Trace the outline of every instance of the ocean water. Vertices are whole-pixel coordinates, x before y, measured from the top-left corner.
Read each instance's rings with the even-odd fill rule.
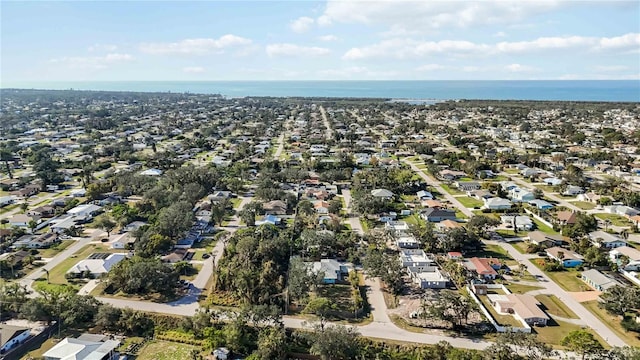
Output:
[[[579,81],[129,81],[97,82],[30,82],[10,84],[6,83],[2,84],[3,88],[69,89],[86,90],[195,93],[204,94],[219,94],[230,97],[257,96],[290,97],[333,97],[448,100],[459,99],[520,100],[604,101],[640,102],[640,81],[600,81],[583,80]]]

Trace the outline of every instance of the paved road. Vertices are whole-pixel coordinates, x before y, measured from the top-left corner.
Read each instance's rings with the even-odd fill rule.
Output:
[[[410,166],[413,171],[415,172],[427,182],[427,184],[433,187],[440,193],[452,204],[456,207],[464,214],[470,218],[476,215],[470,210],[460,203],[454,196],[450,194],[446,191],[440,186],[440,182],[425,173],[414,164],[406,159],[401,160]]]
[[[319,106],[319,110],[320,110],[323,121],[326,128],[326,139],[329,140],[333,138],[333,131],[330,123],[326,114],[326,112],[323,106]]]
[[[350,215],[346,220],[346,221],[350,226],[352,230],[356,232],[360,235],[364,235],[364,231],[361,224],[360,220],[358,216],[351,215],[351,195],[350,190],[346,189],[342,189],[342,195],[345,202],[345,208],[346,212]]]
[[[52,258],[41,268],[35,270],[18,281],[23,286],[30,292],[29,297],[36,297],[40,295],[32,288],[32,283],[39,278],[45,278],[46,274],[44,270],[50,270],[74,254],[94,240],[97,236],[101,235],[101,232],[96,232],[90,237],[75,238],[76,243],[70,246]]]
[[[37,204],[42,203],[55,198],[62,194],[59,192],[55,192],[51,193],[47,193],[44,195],[31,197],[26,200],[28,204],[30,209]],[[7,219],[18,213],[22,213],[22,208],[21,210],[20,204],[24,201],[17,201],[18,206],[11,210],[0,214],[0,219]],[[44,193],[39,193],[42,194]]]
[[[541,277],[544,280],[537,285],[543,287],[546,291],[545,293],[552,294],[559,298],[562,302],[575,312],[580,319],[591,327],[612,346],[626,346],[625,342],[613,332],[603,323],[568,293],[553,281],[529,260],[531,256],[527,254],[522,254],[515,249],[512,245],[502,242],[484,241],[488,244],[497,244],[506,250],[515,260],[525,264],[528,270],[532,275]],[[469,216],[475,215],[465,207],[452,196],[439,186],[439,182],[423,173],[419,168],[406,160],[404,162],[410,164],[411,168],[439,191],[460,210]],[[530,185],[523,181],[524,184]]]
[[[273,155],[273,159],[278,161],[284,148],[284,138],[285,134],[283,132],[278,139],[278,146],[276,150]]]
[[[485,241],[489,244],[496,244],[504,249],[517,261],[525,264],[528,270],[532,275],[540,277],[544,280],[536,285],[542,287],[546,290],[545,293],[555,295],[585,323],[595,330],[610,346],[624,346],[627,344],[620,338],[580,303],[572,297],[569,293],[564,290],[529,260],[529,256],[519,253],[512,245],[502,242]]]

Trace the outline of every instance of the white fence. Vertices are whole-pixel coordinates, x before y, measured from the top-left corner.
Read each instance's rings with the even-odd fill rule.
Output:
[[[522,323],[523,323],[524,327],[502,326],[498,324],[484,304],[476,295],[467,284],[466,288],[469,293],[471,297],[478,305],[481,311],[489,321],[493,325],[497,332],[501,333],[510,332],[516,332],[531,333],[532,330],[531,327],[518,316],[513,317]],[[485,286],[489,289],[501,289],[507,294],[511,293],[504,285],[498,284],[486,284]]]

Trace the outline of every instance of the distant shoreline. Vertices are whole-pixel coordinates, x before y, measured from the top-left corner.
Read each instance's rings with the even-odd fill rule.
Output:
[[[300,80],[283,81],[86,81],[64,82],[25,82],[17,83],[5,82],[0,85],[3,89],[33,89],[95,91],[144,92],[210,94],[218,94],[228,97],[268,97],[385,99],[395,101],[443,101],[459,99],[476,100],[568,101],[640,102],[640,82],[632,80],[480,80],[476,81],[458,80],[396,80],[342,81],[322,80],[308,81]]]

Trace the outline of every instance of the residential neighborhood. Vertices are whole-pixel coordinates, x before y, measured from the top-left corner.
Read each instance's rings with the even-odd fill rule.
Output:
[[[1,343],[6,352],[46,359],[115,358],[126,355],[143,357],[155,348],[179,343],[199,358],[280,358],[319,346],[324,331],[333,331],[329,339],[366,339],[367,343],[335,344],[369,359],[400,342],[410,343],[412,351],[436,351],[443,341],[463,352],[462,359],[488,358],[516,332],[532,341],[532,351],[547,359],[579,351],[565,344],[572,331],[590,337],[598,350],[640,347],[640,107],[633,103],[500,102],[465,100],[421,104],[353,99],[241,98],[194,94],[16,90],[3,89],[0,117],[0,229],[1,321],[21,320],[26,324]],[[268,353],[262,353],[265,338],[275,338]]]

